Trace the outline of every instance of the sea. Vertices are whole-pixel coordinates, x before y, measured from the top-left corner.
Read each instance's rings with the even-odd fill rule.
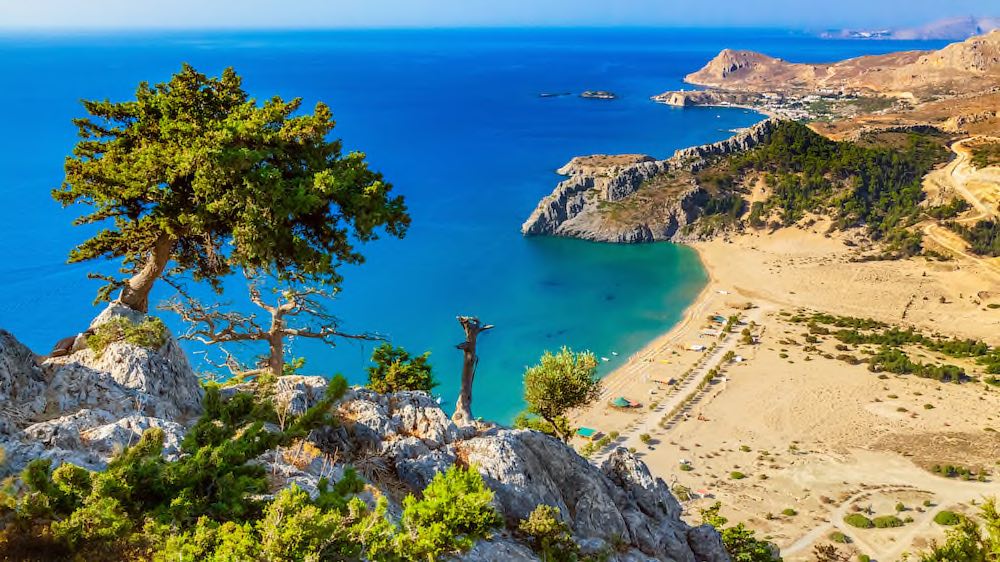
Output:
[[[49,195],[61,183],[63,161],[77,140],[72,118],[85,115],[80,99],[129,100],[140,82],[164,82],[186,62],[213,76],[231,65],[243,78],[245,88],[257,99],[302,97],[305,109],[322,100],[332,107],[346,149],[362,151],[405,198],[414,222],[403,240],[385,237],[363,245],[364,265],[343,267],[344,284],[330,306],[344,332],[375,333],[413,353],[429,352],[441,403],[450,412],[458,391],[463,333],[455,317],[472,314],[495,327],[481,337],[473,398],[474,415],[507,423],[522,409],[523,371],[549,349],[590,350],[600,358],[600,372],[605,375],[677,322],[707,281],[695,251],[673,244],[611,245],[567,239],[522,237],[518,227],[561,178],[554,171],[574,156],[597,153],[642,153],[662,158],[683,147],[720,140],[763,118],[744,109],[674,108],[652,102],[649,96],[684,87],[683,75],[696,70],[723,48],[753,49],[794,61],[815,62],[898,50],[939,48],[940,42],[822,40],[798,32],[770,29],[536,29],[328,30],[324,31],[0,32],[0,264],[0,325],[38,353],[45,354],[58,339],[83,330],[101,307],[92,303],[99,285],[87,273],[116,271],[113,263],[66,264],[67,252],[95,230],[71,225],[83,208],[61,208]],[[304,374],[343,374],[351,383],[364,384],[373,343],[345,341],[334,347],[302,339],[291,343],[291,355],[306,357]],[[196,294],[249,312],[243,281],[233,277],[220,297],[194,286]],[[218,369],[219,349],[186,342],[195,369],[207,375]],[[583,90],[612,90],[616,100],[580,99]],[[172,297],[174,291],[161,281],[154,290],[153,303]],[[157,312],[177,334],[187,329],[175,315]],[[247,358],[265,350],[251,346],[229,350]]]

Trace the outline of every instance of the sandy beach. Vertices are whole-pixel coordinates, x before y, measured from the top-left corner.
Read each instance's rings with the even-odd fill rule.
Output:
[[[699,522],[698,508],[719,500],[732,522],[743,521],[781,546],[786,560],[810,560],[813,547],[837,528],[850,533],[853,549],[881,560],[893,560],[943,532],[931,519],[939,509],[972,510],[971,503],[984,495],[1000,494],[1000,437],[1000,390],[981,383],[951,384],[910,376],[880,375],[838,359],[837,339],[826,337],[810,345],[806,326],[789,320],[794,312],[809,311],[868,318],[925,331],[1000,344],[1000,308],[1000,277],[979,262],[960,256],[952,260],[851,261],[859,251],[852,233],[826,234],[828,225],[819,220],[806,228],[785,228],[772,233],[749,233],[694,244],[711,279],[677,326],[653,342],[606,378],[602,401],[576,414],[574,422],[614,437],[614,445],[637,449],[656,476],[706,497],[686,503],[688,520]],[[870,503],[877,515],[892,513],[897,502],[905,504],[913,521],[898,529],[844,530],[843,513]],[[943,478],[929,471],[935,464],[971,465],[994,474],[983,483]],[[960,363],[971,373],[982,372],[978,364],[911,350],[921,360]],[[728,335],[717,335],[721,325],[709,317],[736,315],[744,321]],[[618,410],[607,403],[619,395],[642,406]],[[722,374],[711,384],[701,383],[712,368]],[[746,343],[742,329],[747,328],[757,343]],[[591,457],[598,464],[608,449]],[[727,351],[741,361],[726,360]]]

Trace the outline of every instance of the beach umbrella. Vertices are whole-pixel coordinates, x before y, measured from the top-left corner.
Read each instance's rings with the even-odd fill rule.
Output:
[[[630,406],[632,404],[628,400],[623,397],[618,397],[613,400],[612,404],[617,407],[625,408]]]

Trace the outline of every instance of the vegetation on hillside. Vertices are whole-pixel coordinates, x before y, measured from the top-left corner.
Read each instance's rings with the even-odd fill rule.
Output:
[[[384,498],[372,506],[356,496],[365,486],[350,468],[335,485],[321,479],[316,497],[292,485],[269,497],[268,471],[254,460],[276,447],[289,445],[318,427],[336,425],[330,406],[346,391],[346,380],[335,376],[322,401],[277,428],[278,415],[269,397],[240,392],[224,400],[216,386],[207,387],[203,415],[186,435],[177,458],[169,461],[162,455],[164,434],[159,428],[147,431],[138,443],[115,457],[104,472],[94,472],[66,463],[53,470],[50,460],[35,460],[0,495],[0,550],[10,556],[49,559],[221,560],[354,560],[362,558],[381,561],[434,560],[465,550],[502,523],[478,470],[454,467],[436,476],[419,497],[405,497],[398,522],[388,516]]]
[[[910,360],[902,348],[913,346],[954,358],[971,359],[983,367],[984,372],[990,374],[1000,374],[1000,348],[995,348],[980,340],[952,338],[924,334],[913,328],[904,329],[869,319],[835,316],[822,313],[793,315],[790,321],[808,324],[810,333],[816,335],[830,335],[846,345],[877,345],[881,348],[868,359],[871,370],[881,370],[901,374],[913,374],[945,381],[958,381],[966,372],[959,366],[950,364],[938,365],[920,363]],[[832,331],[829,327],[838,328]]]
[[[976,254],[992,257],[1000,257],[1000,221],[994,220],[981,220],[970,226],[953,222],[947,223],[948,227],[960,235],[969,245],[970,251]]]
[[[992,142],[975,142],[968,145],[972,155],[972,164],[977,168],[983,168],[1000,164],[1000,143]]]
[[[920,252],[920,235],[905,229],[916,221],[922,211],[918,204],[922,201],[921,178],[948,155],[945,149],[932,139],[913,134],[900,146],[882,146],[829,140],[799,123],[784,121],[778,125],[767,141],[752,150],[723,158],[699,173],[699,182],[713,192],[728,193],[713,196],[715,213],[725,210],[731,213],[737,206],[732,194],[749,173],[762,174],[772,194],[766,201],[751,207],[752,223],[760,224],[762,218],[772,211],[778,212],[782,225],[791,225],[809,213],[827,214],[833,218],[837,228],[863,226],[874,239],[885,241],[899,253],[909,255]]]
[[[943,543],[933,541],[929,549],[918,554],[917,559],[921,562],[994,562],[1000,559],[1000,517],[995,498],[989,498],[982,504],[979,514],[982,525],[972,518],[948,512],[950,516],[942,524],[952,526]]]

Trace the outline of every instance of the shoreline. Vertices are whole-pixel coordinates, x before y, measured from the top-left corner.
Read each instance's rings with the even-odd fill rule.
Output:
[[[705,285],[683,311],[680,319],[672,325],[669,329],[655,337],[626,359],[624,363],[602,377],[603,389],[601,396],[601,401],[613,394],[613,390],[620,389],[632,382],[630,379],[620,380],[638,370],[654,356],[659,353],[676,340],[681,338],[690,327],[697,316],[706,314],[704,309],[713,302],[712,295],[725,296],[718,293],[718,280],[714,271],[705,258],[703,251],[693,245],[686,243],[680,244],[694,251],[707,277]]]

